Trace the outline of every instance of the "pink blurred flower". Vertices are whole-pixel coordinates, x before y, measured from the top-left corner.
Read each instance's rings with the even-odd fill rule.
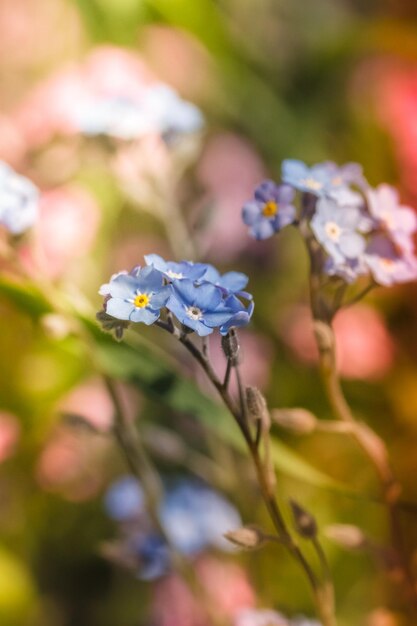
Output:
[[[84,189],[72,186],[58,188],[43,192],[40,199],[39,216],[38,222],[33,231],[33,246],[24,247],[21,252],[23,261],[29,272],[34,270],[42,272],[51,278],[56,278],[64,273],[68,265],[73,259],[83,256],[91,249],[97,232],[100,217],[99,208],[92,196]]]
[[[336,340],[337,366],[341,375],[347,378],[376,380],[382,378],[388,371],[393,363],[394,355],[394,345],[382,318],[377,311],[364,304],[340,311],[335,318],[334,325]],[[311,316],[308,308],[300,308],[291,312],[291,318],[284,324],[282,336],[300,360],[309,363],[317,363],[318,355],[314,337]]]
[[[19,130],[12,120],[0,113],[0,159],[6,162],[13,167],[19,164],[24,155],[25,149],[25,142]]]
[[[49,141],[57,134],[71,135],[77,131],[75,110],[89,105],[98,98],[118,96],[136,99],[141,97],[145,87],[155,79],[141,58],[132,53],[113,46],[102,46],[94,50],[83,63],[68,65],[39,84],[27,97],[15,113],[15,121],[31,147],[36,147]]]
[[[4,461],[8,458],[13,455],[20,435],[20,426],[15,416],[11,414],[3,412],[0,412],[0,463]]]
[[[207,205],[214,204],[213,213],[209,221],[202,245],[206,247],[210,256],[222,261],[227,261],[232,259],[249,245],[247,230],[241,219],[241,212],[243,204],[252,196],[253,190],[265,177],[265,170],[260,157],[249,143],[239,136],[230,133],[226,133],[212,138],[208,143],[197,168],[197,175],[207,190],[207,196],[204,201]]]
[[[218,613],[219,617],[229,621],[233,619],[242,608],[254,607],[255,601],[255,595],[245,572],[241,567],[228,561],[221,561],[213,557],[203,556],[195,565],[195,573],[206,593],[210,604]],[[155,584],[153,591],[152,607],[151,609],[153,618],[157,626],[208,626],[210,622],[204,609],[201,604],[191,593],[182,580],[177,575],[173,574],[162,579]]]

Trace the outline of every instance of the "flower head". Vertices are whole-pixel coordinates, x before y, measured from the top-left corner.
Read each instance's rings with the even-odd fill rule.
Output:
[[[152,266],[160,272],[170,281],[186,279],[194,281],[201,278],[206,272],[207,265],[200,263],[193,263],[189,261],[182,261],[178,263],[164,260],[163,258],[156,254],[149,254],[144,257],[147,265]]]
[[[366,246],[365,238],[357,231],[361,228],[362,216],[359,210],[355,207],[340,207],[336,201],[326,198],[320,198],[317,204],[315,213],[311,221],[311,227],[318,241],[333,259],[336,264],[342,264],[351,259],[356,259],[364,250]]]
[[[364,260],[376,282],[382,285],[389,286],[397,283],[401,283],[411,281],[417,279],[417,259],[411,252],[405,251],[401,251],[391,242],[389,238],[383,235],[376,235],[370,241],[365,251]]]
[[[241,295],[248,299],[252,299],[252,296],[246,292],[242,291],[247,285],[249,278],[244,273],[232,271],[226,273],[222,275],[215,267],[210,264],[204,264],[205,272],[198,282],[201,284],[206,282],[214,285],[220,288],[226,296],[232,294]]]
[[[225,301],[226,306],[230,308],[233,312],[232,317],[220,327],[220,334],[225,335],[229,332],[231,328],[243,327],[248,325],[251,319],[254,309],[254,303],[252,300],[246,308],[236,296],[232,294]]]
[[[266,239],[286,226],[294,222],[296,214],[296,208],[291,204],[295,194],[293,189],[287,185],[276,185],[273,181],[267,180],[260,184],[256,189],[254,193],[254,199],[246,203],[243,207],[242,212],[242,216],[244,223],[250,226],[249,232],[255,239]]]
[[[348,188],[350,184],[355,184],[361,187],[366,184],[363,177],[361,167],[357,164],[353,163],[349,163],[339,167],[334,163],[329,161],[317,164],[309,167],[300,160],[291,159],[283,160],[282,167],[282,180],[289,185],[301,191],[310,193],[316,196],[328,196],[337,195],[343,192],[350,194],[350,200],[349,204],[356,204],[360,197]]]
[[[105,309],[107,314],[118,319],[144,323],[149,326],[159,318],[161,308],[167,303],[171,293],[170,287],[163,284],[163,275],[152,267],[146,267],[135,270],[135,275],[129,274],[119,274],[112,278],[109,284],[101,288],[102,292],[107,290],[108,294],[105,304]]]
[[[32,226],[36,221],[38,214],[38,204],[39,194],[38,190],[32,182],[26,178],[18,174],[5,163],[0,161],[0,223],[13,234],[20,234]]]
[[[178,319],[182,324],[192,329],[200,336],[205,336],[212,333],[215,327],[219,327],[227,323],[235,313],[230,307],[226,306],[221,289],[208,283],[197,286],[190,280],[185,279],[180,281],[175,281],[172,286],[172,294],[167,303],[167,307]]]
[[[367,192],[368,207],[371,215],[376,221],[379,228],[387,233],[394,243],[404,250],[412,252],[413,247],[412,235],[417,229],[417,218],[415,213],[411,208],[400,205],[398,194],[397,190],[389,185],[385,184],[381,184],[375,189],[370,188]]]

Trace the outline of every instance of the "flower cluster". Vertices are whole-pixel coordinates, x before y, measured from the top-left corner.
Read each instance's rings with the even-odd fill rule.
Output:
[[[280,613],[269,609],[243,609],[238,615],[233,626],[320,626],[319,622],[302,617],[297,617],[293,619],[288,619]]]
[[[158,134],[165,138],[184,134],[195,133],[201,129],[204,122],[202,114],[196,106],[189,102],[182,100],[173,89],[164,84],[156,84],[145,89],[141,98],[135,99],[120,96],[101,99],[84,106],[77,112],[77,124],[81,132],[87,135],[107,135],[115,138],[129,140],[136,139],[148,134]]]
[[[267,180],[258,186],[254,194],[254,199],[245,204],[242,211],[243,220],[249,227],[250,234],[257,239],[268,238],[289,224],[300,226],[302,231],[315,239],[322,251],[322,269],[325,274],[337,276],[350,283],[362,275],[370,275],[375,283],[386,285],[404,282],[417,278],[417,260],[414,254],[413,236],[417,228],[417,218],[413,209],[401,205],[397,191],[387,184],[382,184],[374,189],[367,183],[358,164],[350,163],[340,167],[332,162],[325,162],[309,167],[299,160],[285,160],[282,165],[282,185]],[[296,198],[296,192],[300,193],[301,199],[299,211],[293,204]]]
[[[221,275],[212,265],[185,261],[178,263],[166,261],[156,254],[145,255],[146,267],[137,266],[130,272],[121,272],[111,277],[110,282],[101,286],[99,293],[105,297],[104,303],[105,319],[100,313],[99,318],[109,330],[113,319],[131,322],[142,322],[149,326],[158,320],[162,310],[171,314],[190,332],[194,331],[200,336],[206,336],[212,333],[215,328],[219,328],[221,334],[226,335],[232,327],[247,326],[252,315],[254,306],[251,295],[243,290],[248,282],[248,277],[242,273],[231,272]],[[241,298],[246,298],[248,305],[243,304]]]
[[[4,226],[8,231],[15,235],[19,235],[32,226],[36,221],[38,214],[38,204],[39,194],[38,190],[32,182],[26,178],[18,174],[5,163],[0,161],[0,224]]]
[[[159,509],[159,516],[167,538],[174,550],[192,559],[211,547],[229,552],[231,544],[223,538],[224,533],[241,525],[241,519],[235,507],[222,496],[198,481],[189,479],[182,479],[168,486]],[[109,489],[106,495],[105,504],[108,515],[119,524],[124,531],[123,550],[129,553],[133,565],[140,579],[149,580],[157,578],[167,572],[170,567],[169,548],[150,520],[146,509],[144,493],[140,484],[130,475],[116,481]]]

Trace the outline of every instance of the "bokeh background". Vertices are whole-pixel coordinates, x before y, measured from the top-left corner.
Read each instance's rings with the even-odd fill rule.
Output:
[[[174,192],[196,240],[200,259],[214,263],[223,271],[234,269],[248,273],[256,307],[252,325],[242,335],[245,380],[264,389],[271,407],[306,407],[325,419],[331,415],[319,382],[306,287],[307,258],[294,231],[260,244],[250,240],[240,220],[241,207],[264,176],[278,178],[282,158],[300,158],[309,163],[328,159],[360,162],[370,183],[389,182],[399,186],[404,203],[417,207],[417,8],[414,0],[310,0],[2,0],[0,4],[0,158],[35,181],[42,191],[40,221],[28,239],[19,242],[19,257],[30,275],[50,281],[64,293],[57,309],[69,298],[92,319],[102,303],[97,288],[114,272],[140,263],[144,254],[154,252],[179,260],[154,207],[148,178],[169,179],[171,154],[154,138],[136,145],[114,146],[81,138],[68,123],[70,109],[89,92],[112,94],[134,90],[148,81],[165,81],[201,108],[207,120],[204,135]],[[50,313],[24,283],[16,281],[7,261],[1,261],[0,302],[0,622],[6,626],[130,626],[142,624],[197,626],[190,617],[175,617],[185,601],[170,578],[147,584],[105,557],[102,546],[116,537],[117,527],[107,516],[102,501],[110,482],[127,471],[109,433],[113,410],[102,381],[67,319]],[[154,329],[139,329],[137,362],[124,364],[124,353],[106,342],[98,356],[121,382],[124,403],[163,476],[196,475],[227,496],[238,508],[245,523],[268,524],[247,459],[234,447],[233,426],[210,399],[167,391],[166,377],[189,376],[192,371],[184,356]],[[386,439],[396,473],[404,486],[403,501],[417,504],[417,293],[414,284],[374,292],[366,301],[338,315],[336,322],[340,374],[353,409]],[[276,427],[278,487],[283,502],[294,495],[315,514],[321,529],[332,523],[355,523],[382,544],[387,538],[385,509],[378,503],[378,486],[372,469],[352,442],[333,433],[296,437]],[[289,615],[313,613],[311,598],[297,568],[278,547],[241,555],[204,554],[199,566],[217,604],[225,603],[230,620],[238,606],[272,607]],[[408,624],[394,571],[387,575],[369,554],[348,552],[324,539],[335,578],[341,626],[398,626]],[[411,563],[417,548],[417,507],[402,508],[403,532]],[[213,341],[212,351],[219,368],[223,367],[219,346]],[[77,423],[76,415],[88,420],[100,434]],[[211,392],[201,377],[200,388],[211,399]]]

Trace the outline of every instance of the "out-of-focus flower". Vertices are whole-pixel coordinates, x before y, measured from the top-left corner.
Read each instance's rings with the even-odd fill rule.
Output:
[[[182,261],[178,263],[169,261],[170,262],[165,261],[162,257],[156,254],[149,254],[144,257],[147,265],[152,266],[163,274],[168,280],[178,280],[187,279],[195,281],[203,276],[207,271],[207,265],[200,263],[193,263],[189,261]]]
[[[342,192],[351,184],[355,184],[360,186],[364,185],[364,181],[361,167],[357,164],[353,163],[349,163],[339,167],[333,162],[324,162],[309,167],[300,160],[290,159],[285,159],[282,164],[282,180],[296,189],[318,196],[328,195],[329,196],[336,194],[336,198]],[[350,196],[353,202],[358,196]]]
[[[8,413],[2,412],[0,414],[0,463],[4,461],[8,458],[13,455],[20,435],[20,427],[16,417]]]
[[[210,546],[219,548],[225,551],[230,550],[230,544],[223,537],[224,533],[241,525],[241,519],[235,507],[230,504],[223,496],[201,484],[187,480],[183,480],[168,491],[163,501],[161,511],[161,519],[168,536],[175,547],[184,554],[195,554]]]
[[[354,259],[360,256],[365,249],[366,245],[366,241],[358,231],[361,225],[362,217],[358,209],[353,207],[341,207],[333,200],[325,198],[321,198],[317,204],[315,213],[311,221],[311,227],[317,239],[332,258],[336,264],[344,263],[348,260]]]
[[[168,139],[173,136],[198,132],[203,125],[203,117],[198,108],[192,104],[181,99],[175,91],[165,84],[156,84],[147,88],[139,100],[132,100],[121,96],[93,101],[76,111],[76,122],[80,131],[88,135],[105,135],[121,139],[136,139],[148,134],[156,134]]]
[[[20,106],[14,116],[14,120],[24,135],[29,146],[36,147],[51,140],[57,134],[72,135],[78,131],[76,111],[84,109],[97,101],[114,98],[123,98],[134,100],[141,98],[148,85],[155,81],[155,77],[139,56],[113,46],[102,46],[93,50],[83,63],[66,67],[39,84]]]
[[[151,266],[136,270],[135,276],[120,273],[113,278],[108,285],[109,296],[105,303],[105,309],[108,314],[118,319],[136,322],[141,322],[147,325],[153,324],[159,317],[161,308],[165,306],[171,294],[171,288],[163,284],[163,275]]]
[[[244,570],[236,564],[226,561],[222,561],[213,557],[203,556],[196,562],[194,571],[207,596],[209,604],[220,618],[230,623],[244,607],[253,607],[255,603],[255,595]],[[206,611],[180,578],[173,574],[158,581],[153,589],[152,616],[156,626],[207,626],[211,623]]]
[[[289,622],[282,614],[270,609],[244,609],[238,613],[234,622],[234,626],[290,626]]]
[[[225,305],[222,292],[219,288],[207,283],[197,286],[190,280],[175,281],[172,286],[173,292],[167,304],[167,308],[173,313],[182,324],[190,328],[202,337],[212,333],[215,327],[220,327],[225,324],[232,318],[235,313],[232,309]]]
[[[368,189],[367,194],[368,206],[371,216],[377,220],[378,226],[382,229],[389,235],[393,242],[403,250],[409,252],[413,252],[413,247],[412,234],[417,230],[417,218],[415,212],[411,208],[400,205],[399,198],[397,190],[389,185],[381,184],[375,189]]]
[[[375,281],[380,284],[386,286],[390,286],[396,283],[401,283],[411,281],[417,279],[417,260],[411,252],[401,252],[385,235],[376,235],[370,241],[365,251],[364,258],[365,263],[369,268]]]
[[[15,166],[22,160],[26,148],[24,140],[16,125],[11,119],[0,113],[0,160],[3,160],[12,165]]]
[[[249,232],[255,239],[266,239],[286,226],[294,222],[296,214],[296,210],[292,203],[295,193],[293,188],[288,185],[276,185],[273,181],[267,180],[260,184],[255,190],[254,195],[254,199],[243,206],[242,215],[244,223],[250,226]]]
[[[354,307],[339,311],[334,321],[334,328],[336,340],[336,348],[337,366],[341,375],[347,378],[371,380],[377,380],[384,376],[392,365],[394,358],[394,346],[383,320],[377,311],[364,304],[359,304]],[[282,336],[301,360],[307,363],[315,363],[319,359],[313,333],[311,316],[307,308],[301,308],[297,311],[291,310],[291,317],[287,323],[283,325]]]
[[[116,521],[121,522],[135,520],[144,512],[144,494],[141,486],[136,479],[131,476],[126,476],[119,479],[112,484],[108,490],[105,497],[105,507],[109,516]]]
[[[95,430],[102,432],[107,432],[111,429],[113,422],[114,407],[107,391],[102,381],[98,378],[92,378],[74,388],[64,397],[60,401],[58,407],[58,411],[64,415],[80,417]],[[131,401],[129,404],[134,405]]]
[[[348,283],[353,283],[359,276],[368,274],[369,270],[365,263],[364,259],[360,257],[351,259],[346,259],[342,262],[336,262],[333,257],[329,256],[326,260],[323,268],[325,273],[331,276],[338,276]]]
[[[26,178],[18,174],[5,163],[0,161],[0,224],[13,234],[20,234],[34,225],[38,216],[38,210],[39,194],[38,190],[32,182]]]

